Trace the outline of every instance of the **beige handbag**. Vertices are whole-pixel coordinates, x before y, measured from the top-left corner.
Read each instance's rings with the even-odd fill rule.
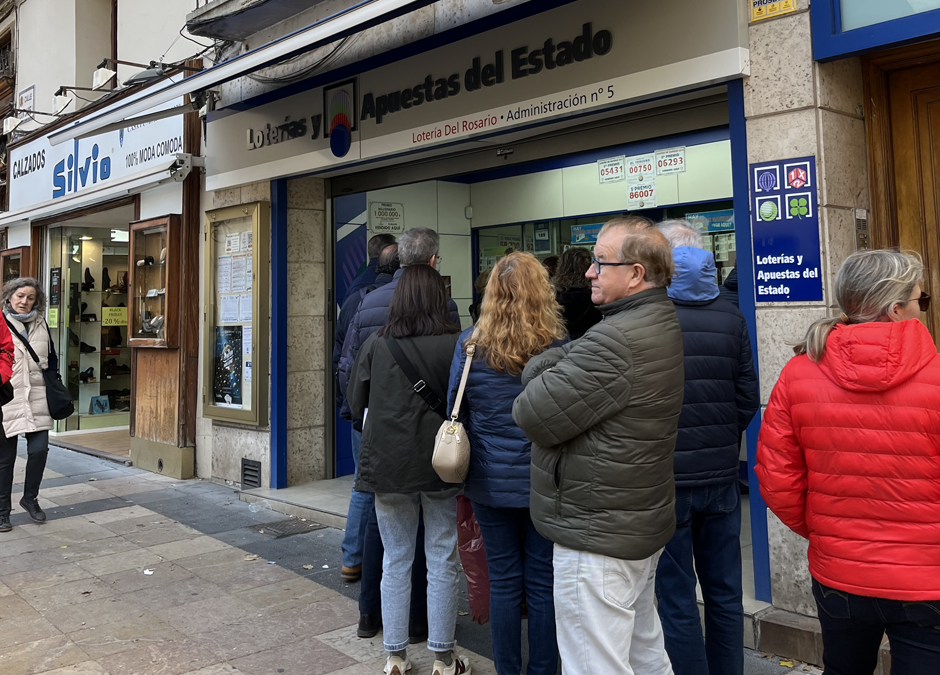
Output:
[[[464,483],[469,470],[470,454],[470,444],[463,424],[457,421],[462,400],[475,349],[475,345],[469,345],[466,351],[467,356],[463,370],[451,417],[442,424],[437,435],[432,460],[432,465],[439,477],[446,483]]]

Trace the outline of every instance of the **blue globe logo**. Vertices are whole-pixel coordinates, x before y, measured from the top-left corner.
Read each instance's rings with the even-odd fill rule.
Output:
[[[760,174],[758,178],[758,184],[762,191],[769,191],[774,189],[777,183],[777,179],[775,173],[771,171],[765,171]]]

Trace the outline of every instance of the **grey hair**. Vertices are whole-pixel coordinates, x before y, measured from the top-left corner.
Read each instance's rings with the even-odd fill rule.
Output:
[[[41,315],[45,314],[46,296],[38,280],[31,277],[17,277],[3,284],[2,293],[2,310],[12,310],[10,300],[13,294],[18,290],[25,287],[32,287],[36,292],[36,300],[33,308]]]
[[[703,238],[701,232],[684,219],[669,219],[660,222],[657,226],[669,242],[671,248],[686,247],[704,248]]]
[[[841,311],[839,316],[818,320],[810,326],[803,341],[793,347],[796,355],[807,354],[812,361],[818,362],[823,355],[829,334],[838,323],[857,324],[878,321],[889,312],[894,304],[908,302],[911,293],[923,278],[923,263],[917,253],[893,250],[863,250],[852,254],[844,261],[835,278],[834,292],[838,307]]]
[[[404,267],[414,264],[428,264],[431,258],[439,254],[440,237],[437,232],[429,228],[418,227],[410,229],[401,234],[398,240],[400,266]]]

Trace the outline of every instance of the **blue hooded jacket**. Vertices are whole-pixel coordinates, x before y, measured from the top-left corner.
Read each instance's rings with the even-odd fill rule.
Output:
[[[471,365],[461,409],[460,420],[465,426],[471,447],[471,456],[469,473],[465,483],[465,494],[471,501],[495,508],[529,508],[531,443],[514,421],[512,415],[513,402],[523,390],[521,376],[492,370],[478,354]],[[469,328],[462,333],[457,343],[451,367],[447,400],[448,414],[452,411],[467,355],[463,347],[475,329]],[[549,348],[565,344],[568,339],[552,344]]]
[[[759,408],[759,392],[745,319],[737,307],[719,297],[713,253],[691,247],[678,247],[672,250],[676,271],[668,290],[677,312],[683,337],[685,375],[684,396],[674,460],[676,487],[684,488],[731,483],[738,477],[740,436]]]

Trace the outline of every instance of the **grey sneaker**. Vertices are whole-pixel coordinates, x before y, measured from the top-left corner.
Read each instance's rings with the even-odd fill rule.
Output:
[[[412,666],[410,662],[407,658],[403,659],[393,655],[389,655],[384,670],[385,675],[404,675],[407,671],[411,670]]]

